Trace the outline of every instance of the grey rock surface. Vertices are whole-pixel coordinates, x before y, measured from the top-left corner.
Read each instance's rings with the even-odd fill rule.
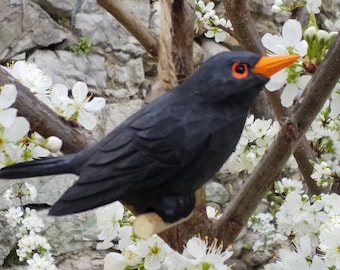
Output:
[[[42,9],[36,4],[29,1],[24,1],[28,3],[23,8],[21,0],[2,0],[0,3],[0,11],[5,11],[0,13],[0,61],[10,58],[20,53],[33,48],[42,47],[47,47],[53,44],[60,43],[68,37],[67,31],[59,25]]]
[[[77,0],[57,0],[59,1],[51,0],[32,0],[35,2],[51,15],[54,17],[58,18],[71,17],[72,15],[73,10],[75,7]]]
[[[222,208],[223,206],[223,205],[229,201],[229,195],[226,190],[224,186],[220,183],[216,182],[208,182],[205,189],[206,193],[206,201],[209,202],[213,202],[219,204]]]
[[[16,233],[15,229],[9,226],[6,220],[5,216],[5,212],[0,212],[0,262],[0,266],[4,264],[4,260],[8,255],[13,247],[14,247],[16,243],[16,239],[15,235]]]
[[[22,183],[26,182],[36,187],[38,195],[34,201],[28,201],[23,198],[23,204],[44,204],[51,205],[62,195],[65,190],[73,184],[77,177],[74,175],[66,174],[68,175],[52,176],[40,177],[30,178],[13,181],[0,181],[0,210],[7,209],[10,205],[3,195],[7,189],[14,185],[18,183]],[[18,204],[18,201],[14,201],[14,204]]]
[[[145,78],[144,74],[143,61],[141,57],[136,58],[132,58],[127,61],[123,63],[112,66],[111,73],[112,78],[114,81],[115,85],[120,86],[128,90],[128,96],[133,96],[137,94],[141,88]]]
[[[105,65],[105,60],[104,56],[96,54],[77,56],[72,52],[60,50],[56,51],[44,50],[36,50],[27,60],[36,63],[39,68],[43,69],[46,73],[52,77],[54,84],[59,83],[65,84],[70,90],[76,81],[82,81],[86,83],[88,87],[95,91],[97,94],[102,95],[105,87],[106,87],[107,73]]]
[[[108,133],[112,130],[127,118],[131,115],[136,112],[144,106],[144,102],[139,99],[135,100],[131,100],[120,103],[116,103],[108,104],[104,109],[103,113],[99,115],[99,122],[98,124],[99,128],[95,130],[94,136],[101,137]]]
[[[86,36],[96,43],[98,45],[106,49],[106,51],[122,51],[131,55],[136,56],[141,55],[144,51],[138,41],[134,38],[106,11],[102,8],[98,6],[95,0],[88,0],[82,2],[74,15],[74,30],[81,35]],[[127,10],[131,10],[147,27],[150,14],[150,5],[149,1],[143,0],[144,1],[126,0],[124,2],[124,6]]]

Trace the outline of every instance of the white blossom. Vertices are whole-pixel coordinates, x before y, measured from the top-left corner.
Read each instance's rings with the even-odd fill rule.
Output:
[[[16,194],[14,192],[12,187],[11,187],[5,191],[4,195],[3,195],[6,200],[10,203],[16,196]]]
[[[26,196],[27,196],[29,200],[34,201],[37,196],[37,190],[35,186],[30,184],[26,182],[25,181],[25,185],[24,183],[27,193],[26,191]]]
[[[137,247],[136,245],[130,245],[125,248],[124,249],[122,253],[125,259],[125,262],[130,266],[135,266],[141,263],[143,259],[140,251]]]
[[[39,249],[43,250],[46,252],[50,250],[51,248],[50,244],[48,243],[46,238],[40,235],[38,235],[32,232],[28,233],[30,234],[23,235],[20,240],[19,238],[18,244],[18,248],[16,251],[20,261],[23,261],[28,259],[32,257],[34,252],[35,251]]]
[[[90,101],[89,101],[87,85],[83,82],[76,82],[72,88],[72,93],[73,99],[68,97],[68,90],[65,85],[58,84],[54,86],[51,90],[51,99],[49,104],[57,113],[63,117],[68,120],[76,119],[78,123],[87,129],[90,130],[94,128],[96,124],[96,118],[92,113],[99,111],[105,106],[105,99],[100,97],[95,97]]]
[[[306,7],[309,13],[313,13],[317,14],[320,13],[320,8],[322,4],[322,0],[306,0]]]
[[[320,230],[320,249],[325,253],[324,257],[326,265],[329,267],[334,266],[338,269],[340,268],[340,248],[339,250],[340,244],[340,216],[331,216],[327,223],[324,224]]]
[[[24,213],[23,212],[21,208],[22,207],[16,206],[18,207],[11,207],[6,211],[5,216],[9,225],[12,227],[14,227],[18,226],[21,222],[23,218]]]
[[[330,117],[334,119],[335,118],[340,115],[340,83],[338,82],[334,88],[332,92],[330,106]]]
[[[161,264],[165,259],[171,252],[171,250],[169,246],[165,243],[163,239],[162,239],[156,235],[154,235],[149,238],[145,240],[139,240],[136,245],[140,253],[140,256],[144,258],[144,265],[145,269],[150,270],[155,270],[160,269],[161,265]]]
[[[187,257],[190,262],[194,265],[198,266],[205,265],[209,265],[215,269],[223,270],[224,269],[230,269],[224,262],[231,257],[232,251],[228,250],[222,251],[222,247],[217,245],[217,240],[213,241],[213,243],[209,246],[207,241],[203,241],[203,240],[197,237],[193,237],[189,239],[183,252],[183,255]]]
[[[29,231],[36,232],[41,232],[41,231],[44,226],[42,219],[38,216],[36,211],[35,209],[31,209],[27,207],[25,209],[25,215],[22,221],[23,226]]]
[[[104,270],[125,270],[128,265],[127,264],[125,260],[125,258],[122,254],[114,252],[111,252],[107,254],[104,259]]]
[[[45,98],[46,91],[52,84],[52,78],[44,73],[45,72],[38,68],[36,64],[23,61],[17,61],[13,66],[9,68],[9,71],[13,77],[14,77],[22,84],[27,87],[35,94],[40,98]]]
[[[328,270],[327,266],[323,262],[321,258],[313,253],[313,249],[311,245],[311,241],[308,235],[304,235],[306,236],[301,237],[299,241],[295,246],[295,250],[284,249],[280,249],[278,253],[279,260],[275,263],[270,263],[272,264],[265,265],[264,270],[284,270],[288,269],[321,270]],[[309,258],[312,258],[312,261],[310,262]]]
[[[119,250],[123,250],[128,246],[133,245],[135,244],[135,240],[132,238],[135,238],[133,234],[132,226],[123,226],[118,229],[118,235],[120,239],[119,239],[117,247]]]
[[[278,180],[277,185],[278,189],[277,192],[283,193],[287,193],[293,191],[297,192],[299,194],[303,193],[303,186],[301,181],[299,181],[284,177],[279,182]]]
[[[40,256],[38,253],[34,253],[32,257],[32,258],[27,260],[28,268],[28,270],[57,270],[57,268],[54,263],[54,259],[52,257],[49,253],[47,253],[43,256]]]
[[[100,233],[98,237],[99,240],[102,240],[110,246],[112,246],[111,241],[115,239],[118,235],[118,231],[120,227],[119,220],[123,219],[124,212],[124,208],[122,204],[118,201],[117,201],[108,205],[101,207],[96,210],[96,214],[97,226],[100,231]]]
[[[305,40],[301,40],[302,38],[302,27],[299,21],[292,19],[288,19],[284,24],[282,28],[282,35],[275,35],[267,33],[262,37],[261,41],[265,48],[271,52],[278,55],[285,55],[289,54],[293,49],[293,52],[301,56],[302,57],[306,55],[307,51],[308,44]]]

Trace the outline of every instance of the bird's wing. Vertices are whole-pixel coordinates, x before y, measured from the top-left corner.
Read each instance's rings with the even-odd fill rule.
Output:
[[[91,153],[86,164],[80,171],[81,171],[79,180],[63,195],[63,199],[70,200],[78,200],[83,198],[96,196],[99,204],[104,204],[115,200],[124,198],[129,194],[141,193],[155,189],[159,186],[170,180],[175,174],[189,162],[199,149],[199,145],[209,138],[209,131],[199,131],[200,126],[198,122],[201,118],[196,115],[195,117],[186,115],[179,112],[174,114],[165,110],[158,114],[151,110],[149,112],[143,113],[122,127],[115,130],[100,142]],[[199,136],[195,133],[194,129],[198,132]]]

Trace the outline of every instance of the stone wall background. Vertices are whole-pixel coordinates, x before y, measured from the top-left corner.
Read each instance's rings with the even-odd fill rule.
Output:
[[[140,45],[114,18],[98,5],[95,0],[0,0],[0,63],[26,59],[34,62],[53,78],[53,82],[66,84],[70,89],[77,80],[86,82],[91,92],[107,99],[107,105],[98,118],[100,123],[93,134],[99,138],[112,129],[127,117],[142,107],[156,75],[156,64]],[[94,250],[97,234],[93,211],[59,218],[47,217],[46,206],[50,205],[77,179],[72,174],[59,176],[35,178],[28,180],[38,188],[38,195],[35,204],[41,206],[40,212],[44,216],[45,228],[43,233],[49,240],[53,247],[59,269],[102,269],[103,258],[107,252]],[[249,3],[256,19],[259,32],[276,32],[278,25],[285,20],[285,16],[272,14],[270,10],[273,0],[254,0]],[[5,221],[4,210],[9,206],[2,195],[13,182],[0,181],[0,269],[6,258],[15,245],[14,233]],[[238,183],[233,177],[213,180],[207,187],[207,197],[210,203],[222,209],[228,201]],[[148,0],[123,0],[124,6],[155,32],[157,28],[157,17]],[[195,63],[197,64],[203,59],[222,50],[226,50],[225,46],[215,43],[211,40],[200,39],[200,45],[195,44]],[[266,260],[270,258],[271,254],[254,254],[243,258],[237,263],[238,269],[254,269]],[[70,46],[76,44],[80,36],[84,36],[96,44],[88,55],[77,56],[69,50]],[[236,256],[240,254],[243,244],[241,236],[234,246]],[[223,14],[223,7],[220,3],[217,9],[219,14]],[[330,1],[330,12],[336,8],[335,3]],[[13,266],[9,269],[24,269],[19,266]],[[257,238],[248,234],[247,237]]]

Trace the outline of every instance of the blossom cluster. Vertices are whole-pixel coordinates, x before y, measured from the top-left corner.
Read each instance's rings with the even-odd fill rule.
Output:
[[[223,42],[229,34],[225,31],[228,29],[233,29],[230,21],[223,18],[219,18],[216,14],[215,9],[214,11],[215,3],[213,2],[208,2],[206,5],[205,2],[201,0],[196,0],[195,3],[195,15],[196,13],[195,28],[197,32],[199,25],[203,25],[203,27],[207,30],[204,35],[208,38],[214,38],[216,42]]]
[[[62,84],[57,84],[53,85],[52,78],[46,74],[33,63],[29,63],[24,61],[19,61],[7,68],[10,74],[23,84],[25,86],[30,89],[33,94],[57,113],[61,117],[68,121],[76,121],[85,128],[89,130],[93,129],[96,125],[96,119],[93,114],[93,113],[101,110],[105,105],[105,99],[100,97],[93,97],[88,95],[88,90],[87,85],[83,82],[76,82],[72,88],[72,98],[69,97],[68,88]]]
[[[255,119],[253,115],[250,115],[247,119],[242,133],[238,144],[233,154],[230,156],[226,165],[227,170],[232,173],[236,173],[245,172],[249,174],[252,172],[271,143],[279,130],[280,127],[278,122],[270,119],[267,120]]]
[[[264,47],[268,50],[270,54],[284,55],[291,54],[295,54],[300,56],[300,60],[294,64],[287,68],[282,70],[271,76],[270,80],[266,85],[267,90],[272,91],[276,91],[282,89],[281,100],[282,105],[286,107],[291,107],[298,98],[311,79],[312,75],[315,71],[336,37],[337,32],[328,32],[324,30],[319,30],[315,22],[314,12],[312,13],[310,23],[313,24],[303,32],[302,27],[299,21],[294,19],[290,19],[285,22],[282,28],[282,35],[275,35],[267,33],[262,37],[261,41]],[[339,86],[336,86],[333,91],[330,101],[332,108],[339,108]],[[338,112],[339,112],[339,109],[334,109]]]
[[[329,187],[334,183],[334,181],[340,177],[340,141],[339,143],[340,135],[340,120],[339,113],[340,108],[335,108],[332,106],[339,106],[340,104],[336,105],[336,101],[332,103],[327,103],[317,117],[307,132],[306,137],[310,143],[314,151],[317,155],[317,161],[312,162],[314,169],[311,177],[316,181],[318,185],[324,188]],[[336,97],[340,97],[340,95],[336,93]]]
[[[256,239],[254,243],[250,243],[253,251],[260,251],[269,250],[273,251],[276,245],[285,243],[288,237],[278,231],[275,222],[275,218],[272,214],[268,212],[264,213],[260,212],[255,214],[250,217],[248,221],[247,226],[250,230],[260,235],[266,236],[264,240],[260,237]]]
[[[14,84],[6,84],[0,88],[0,168],[11,164],[28,160],[39,157],[44,157],[50,155],[51,152],[56,152],[60,150],[62,144],[60,139],[54,136],[48,137],[47,139],[43,139],[38,133],[34,132],[28,135],[30,125],[26,118],[17,115],[17,109],[11,107],[15,101],[17,96],[17,90]]]
[[[278,251],[278,260],[265,266],[265,270],[302,269],[340,269],[340,255],[339,251],[340,241],[337,236],[339,232],[339,210],[336,209],[340,201],[340,196],[334,193],[330,194],[323,193],[318,196],[309,197],[301,182],[288,178],[283,178],[276,184],[277,192],[281,197],[281,206],[274,216],[268,213],[262,213],[252,216],[248,223],[248,227],[255,232],[266,235],[265,241],[259,238],[252,246],[253,250],[270,249],[272,244],[280,244],[286,238],[295,239],[291,248],[283,248]],[[310,81],[312,76],[336,37],[337,33],[319,29],[316,24],[314,14],[317,10],[316,4],[321,1],[310,2],[306,1],[283,1],[285,2],[307,4],[307,9],[311,12],[309,26],[303,31],[300,22],[290,19],[285,22],[282,29],[282,34],[275,35],[267,33],[262,38],[262,43],[271,55],[280,55],[295,54],[301,57],[296,63],[272,76],[266,87],[270,91],[281,90],[281,104],[287,108],[300,101],[300,95]],[[339,182],[340,170],[340,82],[337,83],[330,97],[306,134],[308,140],[316,155],[316,160],[311,162],[314,168],[311,177],[325,191],[335,182]],[[261,149],[262,143],[258,143],[258,139],[268,141],[267,146],[273,140],[275,133],[271,128],[272,122],[266,122],[260,119],[255,120],[251,117],[247,120],[244,131],[235,152],[230,159],[228,168],[235,173],[243,172],[250,173],[266,149]],[[287,165],[289,169],[285,171],[285,175],[294,176],[294,179],[300,179],[296,165],[291,158]],[[257,120],[258,127],[264,125],[264,134],[248,133]]]
[[[52,79],[41,70],[34,64],[22,61],[18,61],[14,65],[4,68],[22,84],[28,88],[34,95],[51,108],[63,118],[70,121],[77,121],[83,126],[88,129],[93,129],[96,124],[96,120],[92,112],[100,110],[105,106],[105,99],[95,97],[90,101],[91,97],[88,94],[87,86],[82,82],[78,82],[73,86],[72,91],[73,98],[68,97],[68,90],[64,85],[60,84],[52,85]],[[36,132],[30,132],[30,125],[26,118],[17,115],[17,109],[11,107],[14,103],[18,94],[15,84],[6,84],[0,87],[0,168],[16,163],[29,160],[48,156],[60,150],[63,142],[55,136],[51,136],[45,139]],[[9,225],[16,228],[18,241],[16,253],[20,261],[28,263],[28,269],[42,269],[51,270],[56,269],[53,258],[50,253],[51,247],[45,237],[39,235],[44,226],[42,219],[38,215],[36,210],[23,206],[26,201],[34,201],[37,194],[36,188],[25,182],[25,184],[17,184],[13,186],[4,193],[4,197],[13,205],[6,212],[5,216]],[[13,204],[16,199],[16,204]]]
[[[121,252],[109,252],[104,259],[104,270],[145,269],[149,270],[164,269],[170,270],[181,269],[213,269],[222,270],[231,268],[225,264],[226,260],[231,257],[232,253],[229,249],[222,251],[222,246],[215,240],[209,246],[207,239],[202,239],[198,237],[193,237],[189,239],[183,252],[179,253],[175,251],[158,236],[154,235],[147,239],[141,239],[134,235],[132,227],[133,216],[130,212],[126,211],[120,202],[116,202],[100,208],[96,210],[97,226],[100,231],[98,238],[103,241],[96,247],[99,249],[105,249],[113,246]]]
[[[322,5],[322,0],[295,0],[291,1],[283,0],[275,0],[273,5],[272,8],[272,12],[280,12],[284,11],[291,12],[297,9],[305,7],[309,13],[313,13],[316,14],[320,13],[321,3]]]
[[[18,239],[16,253],[20,262],[26,262],[28,265],[28,270],[55,270],[57,269],[55,265],[54,260],[50,252],[51,247],[46,238],[38,234],[44,229],[44,224],[42,220],[38,215],[37,211],[28,207],[24,207],[23,204],[24,198],[28,201],[34,201],[37,195],[37,191],[35,187],[27,183],[23,184],[17,184],[13,186],[4,193],[5,199],[12,205],[6,210],[5,215],[8,224],[17,230],[16,236]],[[18,204],[21,206],[14,206]]]
[[[295,250],[280,249],[279,254],[279,260],[275,263],[270,264],[265,267],[266,270],[273,269],[340,269],[340,255],[338,247],[340,246],[340,238],[338,237],[340,228],[340,211],[338,206],[340,202],[340,196],[334,193],[330,194],[321,194],[310,199],[305,193],[303,186],[298,180],[286,179],[279,183],[277,193],[285,193],[285,199],[276,215],[279,232],[287,236],[294,236],[296,245]]]

